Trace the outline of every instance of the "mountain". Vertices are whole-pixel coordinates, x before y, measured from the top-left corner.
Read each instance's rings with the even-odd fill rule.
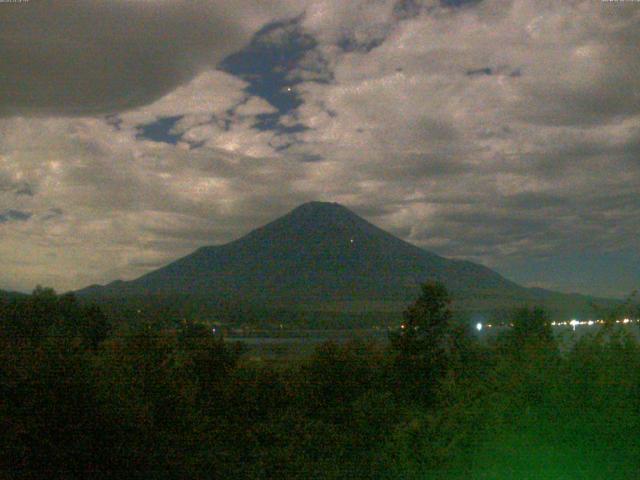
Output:
[[[419,284],[429,279],[441,281],[449,288],[461,308],[472,310],[485,310],[531,303],[569,301],[586,305],[586,297],[565,295],[557,293],[524,288],[484,266],[468,261],[447,259],[406,242],[373,225],[346,208],[336,203],[310,202],[232,242],[223,245],[202,247],[191,254],[131,281],[117,281],[104,286],[92,286],[76,292],[85,297],[179,296],[184,295],[225,299],[281,306],[285,305],[320,310],[335,309],[400,310],[419,293]]]

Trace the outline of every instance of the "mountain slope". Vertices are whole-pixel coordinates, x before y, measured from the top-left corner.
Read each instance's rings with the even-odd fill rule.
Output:
[[[467,261],[450,260],[414,246],[373,225],[344,207],[334,203],[310,202],[300,206],[288,214],[225,245],[204,247],[166,266],[129,282],[117,281],[103,287],[93,286],[80,291],[79,295],[94,296],[187,295],[244,300],[281,305],[321,304],[347,302],[386,302],[403,304],[416,297],[419,284],[429,279],[442,281],[460,301],[479,306],[502,306],[532,302],[541,297],[532,290],[519,286],[486,267]]]
[[[221,246],[204,247],[181,259],[130,282],[115,282],[97,291],[120,294],[175,293],[214,293],[293,300],[330,299],[352,299],[371,295],[391,299],[412,297],[406,290],[413,290],[421,282],[428,278],[440,280],[454,290],[502,289],[517,290],[521,288],[485,267],[468,262],[449,260],[421,249],[397,238],[373,225],[338,204],[311,202],[237,240]]]

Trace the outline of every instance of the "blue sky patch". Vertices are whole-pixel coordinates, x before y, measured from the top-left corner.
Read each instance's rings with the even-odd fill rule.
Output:
[[[279,113],[267,113],[265,114],[260,114],[256,116],[256,122],[252,125],[253,127],[263,131],[270,130],[274,130],[282,134],[298,133],[307,130],[309,128],[301,124],[297,124],[290,126],[286,126],[279,123],[280,115]]]
[[[277,109],[280,115],[285,114],[298,107],[302,102],[292,87],[301,81],[292,77],[291,72],[295,70],[306,53],[315,48],[317,43],[311,36],[303,33],[299,27],[299,18],[284,22],[277,22],[267,25],[255,34],[249,45],[242,50],[229,56],[220,63],[219,68],[248,82],[247,93],[258,96],[266,100]]]
[[[338,46],[345,52],[352,52],[356,51],[361,52],[368,52],[372,50],[384,42],[384,38],[375,38],[370,40],[366,42],[358,42],[355,38],[351,37],[345,37],[338,42]]]
[[[138,131],[139,133],[135,137],[154,141],[167,143],[175,145],[180,140],[182,135],[171,133],[171,131],[175,125],[184,116],[180,115],[175,116],[164,117],[154,122],[137,126]]]

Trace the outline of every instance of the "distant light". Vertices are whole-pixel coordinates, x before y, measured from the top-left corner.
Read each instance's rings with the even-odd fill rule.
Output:
[[[216,328],[214,326],[212,329],[212,332],[215,336],[216,332]]]
[[[481,331],[483,327],[482,324],[483,323],[478,322],[476,325],[476,329],[479,331]]]
[[[289,92],[293,91],[292,90],[292,88],[290,87],[286,87],[286,91]]]
[[[579,323],[576,319],[573,319],[569,322],[575,332],[575,330],[577,325],[579,325],[580,321]]]

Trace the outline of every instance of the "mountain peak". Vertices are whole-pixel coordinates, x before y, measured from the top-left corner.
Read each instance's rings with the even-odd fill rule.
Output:
[[[319,238],[338,237],[350,237],[359,233],[364,236],[375,235],[388,235],[349,209],[337,203],[313,201],[302,204],[284,216],[258,229],[250,234],[270,235],[277,231],[281,233],[285,232],[294,233],[298,239],[306,238],[313,238],[316,244]]]
[[[291,215],[313,215],[342,214],[355,215],[350,210],[343,206],[334,202],[312,201],[301,204],[290,212]]]
[[[337,203],[315,201],[311,201],[298,206],[284,216],[261,228],[256,230],[259,231],[271,230],[273,228],[290,228],[298,230],[306,230],[310,233],[317,234],[319,229],[320,230],[330,227],[330,229],[339,228],[353,228],[357,226],[360,228],[367,228],[370,224],[349,209]]]
[[[517,287],[490,270],[478,265],[445,259],[408,243],[386,232],[338,203],[313,201],[298,206],[285,215],[227,244],[201,248],[192,254],[130,282],[110,284],[107,289],[113,292],[179,294],[200,294],[218,298],[242,298],[254,301],[301,302],[348,300],[368,301],[372,299],[388,301],[406,300],[415,296],[419,283],[429,279],[443,281],[455,291],[486,289],[512,290]]]
[[[227,244],[202,248],[161,268],[128,282],[114,282],[104,287],[87,289],[79,292],[96,297],[167,295],[199,296],[208,302],[233,301],[333,310],[339,302],[350,302],[354,305],[387,308],[395,308],[414,298],[419,292],[419,284],[427,280],[442,281],[466,305],[486,309],[488,305],[515,306],[528,301],[550,298],[548,294],[528,290],[507,280],[486,267],[465,261],[449,260],[405,242],[364,219],[339,203],[312,201],[298,206],[285,215]]]
[[[317,201],[309,201],[302,204],[295,208],[294,210],[305,209],[321,209],[336,208],[340,208],[344,209],[347,208],[335,202]]]

